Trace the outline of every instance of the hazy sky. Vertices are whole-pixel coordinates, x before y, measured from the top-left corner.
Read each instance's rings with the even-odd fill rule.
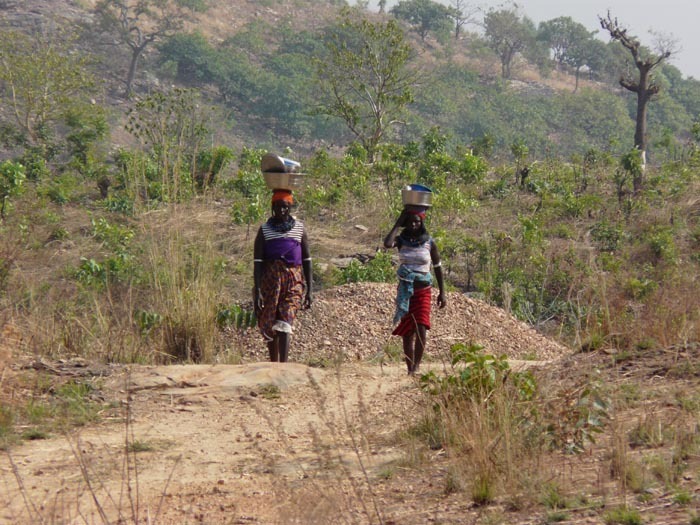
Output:
[[[597,35],[604,40],[609,40],[599,25],[598,16],[606,16],[608,9],[613,17],[617,18],[621,25],[628,29],[629,34],[638,37],[645,46],[653,47],[654,37],[648,32],[651,30],[665,36],[672,36],[678,43],[680,50],[671,60],[671,64],[679,68],[683,75],[700,80],[700,1],[695,0],[531,0],[519,0],[515,2],[521,7],[522,13],[537,23],[561,16],[568,16],[591,30],[600,30]],[[505,5],[501,0],[466,0],[467,4],[480,7],[485,11]],[[376,10],[377,0],[370,0],[370,8]],[[396,4],[397,0],[388,0],[387,9]],[[436,0],[446,5],[450,4],[449,0]]]

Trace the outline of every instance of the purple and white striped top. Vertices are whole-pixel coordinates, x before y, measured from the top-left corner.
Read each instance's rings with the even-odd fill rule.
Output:
[[[290,266],[300,266],[302,263],[301,240],[304,232],[304,226],[302,221],[295,219],[295,224],[289,231],[285,232],[276,231],[264,222],[262,226],[262,232],[265,240],[263,256],[265,260],[275,260],[280,259]]]

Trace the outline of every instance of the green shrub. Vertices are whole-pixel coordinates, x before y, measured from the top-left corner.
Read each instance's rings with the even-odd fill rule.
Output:
[[[218,146],[203,150],[198,153],[196,161],[195,178],[199,189],[213,185],[216,181],[217,177],[228,164],[232,162],[235,156],[233,150],[225,146]]]
[[[655,227],[650,233],[648,239],[649,246],[654,256],[661,260],[672,263],[676,261],[678,256],[673,231],[670,227]]]
[[[40,181],[50,177],[51,173],[45,157],[41,152],[30,148],[26,150],[22,157],[20,159],[20,163],[25,167],[27,179],[34,181]]]
[[[657,290],[658,286],[656,282],[645,278],[640,279],[636,278],[630,278],[625,285],[625,290],[630,297],[636,300],[640,300],[648,297]]]
[[[469,153],[465,153],[459,160],[456,172],[461,182],[467,184],[481,182],[484,178],[488,169],[488,164],[482,157]]]
[[[432,395],[447,394],[448,398],[474,398],[485,399],[498,385],[500,380],[509,368],[506,356],[497,357],[484,353],[482,345],[457,343],[450,348],[451,362],[455,373],[441,378],[431,371],[423,375],[420,380],[422,388]]]
[[[162,324],[163,318],[161,314],[152,311],[136,310],[134,313],[134,318],[139,328],[140,333],[145,336],[149,334],[152,330]]]
[[[26,177],[24,165],[7,160],[0,163],[0,217],[5,218],[7,201],[12,196],[19,195]]]
[[[237,304],[231,305],[220,305],[217,310],[216,321],[219,328],[227,327],[231,327],[235,329],[240,330],[256,326],[257,320],[254,311]]]
[[[618,249],[623,239],[623,229],[618,225],[610,224],[607,220],[603,219],[591,228],[591,237],[598,244],[598,249],[602,251],[613,252]]]
[[[625,506],[623,507],[618,507],[607,512],[603,515],[603,520],[606,525],[642,525],[643,521],[641,515],[636,509],[632,509]]]
[[[342,277],[345,283],[368,282],[392,282],[395,278],[395,272],[389,252],[379,251],[376,255],[365,264],[363,264],[354,258],[346,268],[341,269]]]

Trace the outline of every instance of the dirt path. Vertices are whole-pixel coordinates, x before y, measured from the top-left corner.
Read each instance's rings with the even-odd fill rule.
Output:
[[[81,523],[235,524],[240,523],[377,523],[410,525],[429,522],[460,523],[471,510],[467,497],[444,498],[444,473],[434,468],[418,471],[410,466],[444,459],[444,451],[406,450],[401,434],[420,417],[420,389],[415,379],[407,376],[403,365],[389,359],[399,343],[388,339],[386,320],[391,318],[393,285],[360,282],[319,292],[313,310],[301,312],[294,343],[293,364],[267,364],[258,332],[231,333],[232,345],[241,350],[247,365],[178,365],[159,367],[135,366],[116,368],[97,386],[107,408],[99,424],[33,441],[25,441],[0,459],[0,524]],[[449,361],[448,349],[456,341],[482,341],[489,352],[513,358],[512,367],[560,358],[570,352],[496,308],[455,293],[450,295],[448,308],[436,312],[427,367],[440,368]],[[301,363],[326,365],[323,369]]]
[[[382,365],[361,360],[322,370],[299,363],[277,364],[256,362],[240,365],[213,365],[135,366],[118,368],[99,382],[106,409],[99,423],[65,435],[56,434],[46,439],[23,442],[0,456],[0,524],[213,524],[353,524],[416,525],[430,523],[480,525],[490,523],[532,525],[544,523],[551,510],[529,507],[509,508],[504,500],[490,506],[476,506],[467,490],[445,490],[452,466],[449,452],[411,445],[404,433],[421,418],[421,392],[415,379],[406,375],[403,365],[394,362]],[[605,511],[625,502],[617,481],[606,476],[610,469],[610,449],[602,436],[599,445],[576,457],[553,454],[548,458],[563,484],[573,484],[575,494],[594,494],[605,502],[605,509],[586,505],[569,510],[568,524],[603,525]],[[609,378],[631,379],[644,390],[697,392],[697,380],[673,379],[669,357],[661,355],[620,370]],[[697,499],[685,506],[673,502],[677,492],[654,489],[655,499],[644,505],[645,522],[669,525],[691,522],[689,516],[698,515]],[[607,362],[603,354],[587,354],[557,361],[509,361],[512,369],[533,365],[572,384],[578,375],[598,370]],[[697,498],[697,458],[691,456],[681,490]],[[651,409],[646,405],[640,410],[617,414],[618,422],[632,425]],[[670,404],[661,401],[658,409],[674,418]],[[660,451],[629,451],[630,461],[637,456]],[[425,367],[440,370],[443,366],[436,358]]]
[[[103,390],[106,399],[123,404],[101,424],[64,436],[28,442],[0,459],[2,478],[0,523],[100,523],[100,511],[113,523],[120,517],[131,520],[135,514],[158,523],[273,523],[299,516],[299,523],[309,522],[311,512],[319,514],[319,520],[345,506],[346,516],[372,514],[368,490],[365,475],[375,479],[401,459],[405,452],[396,449],[394,435],[410,415],[418,390],[415,380],[406,376],[402,365],[347,364],[336,370],[311,368],[300,364],[253,363],[244,365],[191,365],[160,367],[133,367],[107,378]]]

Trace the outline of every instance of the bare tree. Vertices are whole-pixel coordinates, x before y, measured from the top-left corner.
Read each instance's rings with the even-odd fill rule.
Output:
[[[630,53],[638,73],[638,78],[634,79],[623,73],[620,78],[619,82],[622,87],[636,94],[637,98],[636,126],[634,140],[634,147],[640,151],[642,169],[634,176],[633,185],[635,193],[642,187],[644,168],[646,164],[646,155],[647,145],[646,128],[648,103],[660,90],[660,85],[654,81],[652,71],[676,52],[675,43],[670,38],[659,42],[660,46],[656,53],[651,53],[644,49],[636,38],[628,34],[627,29],[622,27],[616,18],[612,18],[609,10],[606,18],[598,17],[602,28],[608,31],[612,40],[618,42]]]
[[[470,4],[465,0],[450,0],[449,4],[452,10],[452,17],[455,23],[455,39],[459,39],[462,29],[465,25],[476,22],[476,15],[480,12],[480,8]]]
[[[188,15],[189,6],[185,6],[181,0],[100,0],[95,6],[97,28],[100,33],[112,35],[117,45],[126,45],[131,51],[129,66],[125,81],[125,98],[130,98],[138,62],[144,51],[150,44],[172,35],[181,30]]]

